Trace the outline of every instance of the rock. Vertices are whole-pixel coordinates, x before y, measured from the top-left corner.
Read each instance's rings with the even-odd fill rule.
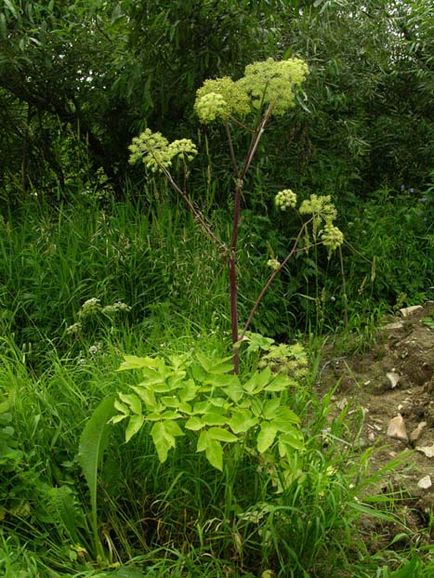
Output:
[[[392,438],[398,439],[404,441],[408,441],[408,437],[404,420],[401,414],[398,414],[397,416],[390,420],[387,431],[387,435]]]
[[[400,375],[397,373],[393,371],[386,373],[387,380],[388,379],[389,380],[391,388],[394,389],[398,384],[400,379]]]
[[[419,439],[422,433],[423,429],[427,426],[427,422],[424,421],[419,423],[417,427],[412,431],[409,437],[410,437],[410,441],[415,442]]]
[[[419,488],[424,489],[428,489],[432,486],[432,482],[430,477],[431,476],[427,475],[422,478],[419,481],[417,485]]]
[[[414,305],[416,306],[411,306],[404,308],[400,309],[400,314],[401,312],[402,317],[406,318],[411,316],[415,313],[424,309],[421,305]]]
[[[433,458],[434,456],[434,444],[431,446],[426,446],[422,447],[418,446],[415,448],[416,450],[422,453],[427,457],[429,458]]]
[[[390,323],[384,326],[383,325],[383,330],[389,331],[399,330],[404,328],[404,326],[403,322],[400,321],[396,322]]]

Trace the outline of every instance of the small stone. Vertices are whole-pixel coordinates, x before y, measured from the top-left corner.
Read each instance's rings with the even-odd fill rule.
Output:
[[[427,475],[422,478],[419,481],[417,485],[419,488],[424,489],[428,489],[432,486],[432,482],[430,477],[431,476]]]
[[[396,322],[395,322],[385,325],[383,328],[383,329],[388,331],[399,330],[404,328],[404,324],[400,321]]]
[[[336,404],[338,409],[342,411],[348,404],[348,401],[346,397],[344,397]]]
[[[404,308],[400,309],[401,316],[405,318],[410,316],[419,311],[423,310],[423,307],[420,305],[414,305],[416,306],[411,306]]]
[[[374,442],[376,439],[376,437],[374,432],[370,432],[368,436],[369,441]]]
[[[427,426],[427,422],[424,421],[419,423],[417,427],[411,432],[410,437],[410,441],[415,442],[419,439],[422,433],[423,429]]]
[[[390,383],[391,388],[394,389],[398,384],[400,379],[400,375],[394,371],[392,371],[385,374]]]
[[[422,453],[427,457],[429,458],[433,458],[434,456],[434,444],[431,446],[427,446],[421,447],[419,446],[415,448],[418,451]]]
[[[404,441],[408,441],[408,437],[404,420],[401,414],[398,414],[397,416],[391,419],[388,425],[387,434],[390,438],[398,439]]]

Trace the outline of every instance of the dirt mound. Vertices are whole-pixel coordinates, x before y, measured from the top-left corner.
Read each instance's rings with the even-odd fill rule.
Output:
[[[360,443],[363,448],[374,445],[379,448],[374,454],[371,466],[377,469],[404,451],[409,452],[405,460],[405,466],[393,471],[390,477],[384,480],[385,490],[395,489],[408,498],[406,503],[410,505],[413,518],[415,512],[419,512],[420,523],[424,524],[434,505],[434,302],[421,307],[402,310],[399,316],[385,320],[375,347],[368,352],[335,357],[332,351],[326,351],[319,379],[319,386],[322,391],[339,384],[333,400],[335,415],[348,404],[349,413],[361,407],[365,415]]]

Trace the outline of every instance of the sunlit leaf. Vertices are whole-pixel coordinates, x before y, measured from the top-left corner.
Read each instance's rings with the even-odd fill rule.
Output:
[[[206,457],[210,464],[217,469],[221,471],[223,470],[223,450],[221,445],[219,441],[213,439],[209,439],[206,449]]]
[[[131,416],[125,432],[125,442],[129,442],[132,437],[140,430],[144,422],[144,416],[142,415],[135,415]]]
[[[212,427],[208,430],[208,434],[210,438],[223,442],[232,443],[238,441],[237,436],[226,430],[222,428]]]
[[[277,431],[276,427],[270,423],[266,422],[262,424],[261,429],[257,437],[257,448],[260,453],[264,453],[273,443],[275,439]]]

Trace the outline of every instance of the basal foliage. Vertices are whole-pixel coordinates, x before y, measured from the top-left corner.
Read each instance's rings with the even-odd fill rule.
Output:
[[[242,453],[256,453],[257,457],[267,452],[277,450],[283,470],[294,451],[301,451],[304,445],[303,436],[299,426],[299,418],[288,406],[288,392],[295,385],[294,372],[280,371],[273,373],[268,363],[245,378],[233,374],[232,358],[214,358],[198,353],[194,358],[190,355],[163,357],[145,357],[127,356],[118,370],[136,372],[140,378],[139,382],[130,386],[130,393],[120,393],[114,405],[118,413],[111,420],[114,424],[127,419],[125,438],[127,442],[143,428],[152,437],[160,462],[164,463],[168,457],[169,451],[176,448],[178,438],[194,431],[197,435],[196,452],[204,452],[210,464],[219,470],[223,469],[224,450],[227,444],[237,444]],[[306,357],[293,358],[299,377],[306,365]]]

